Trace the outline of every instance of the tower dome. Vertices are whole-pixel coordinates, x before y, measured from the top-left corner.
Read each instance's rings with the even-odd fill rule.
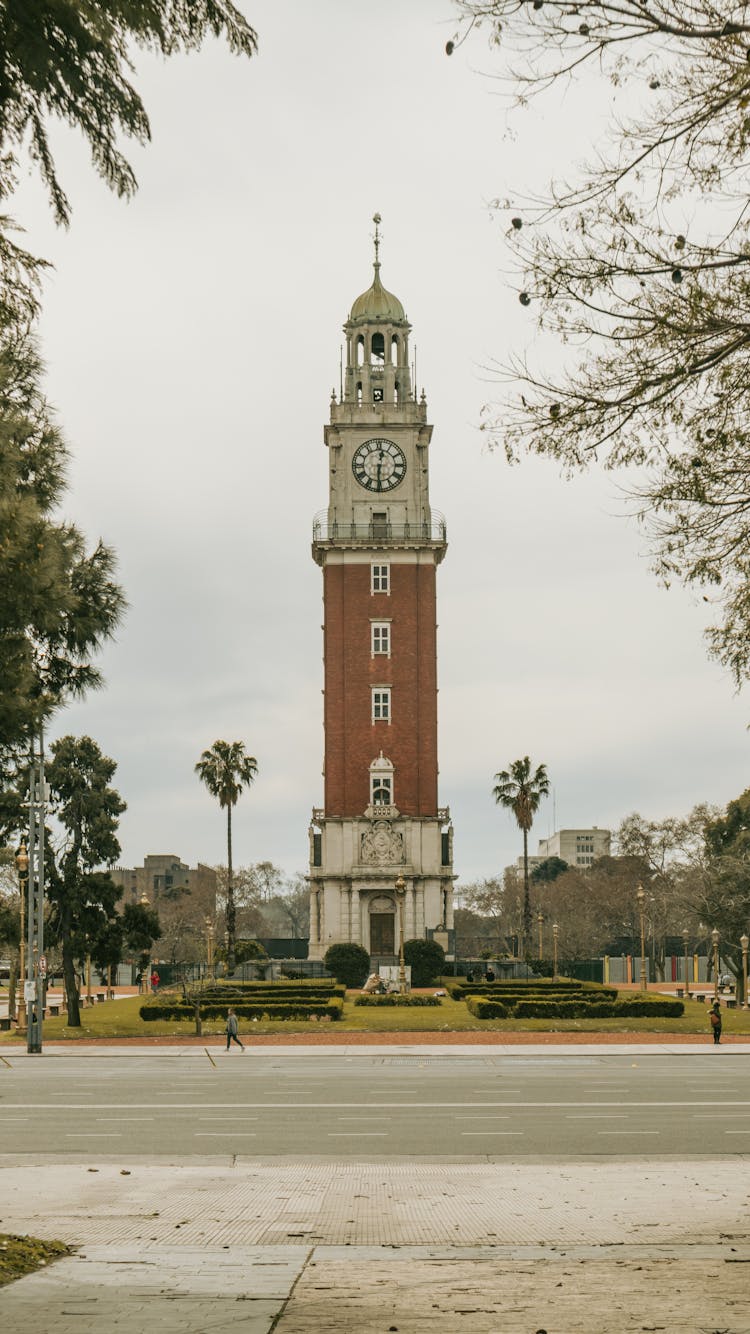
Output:
[[[370,321],[382,321],[392,323],[407,323],[403,305],[396,296],[383,287],[380,278],[379,246],[380,242],[378,227],[381,215],[376,214],[374,218],[376,228],[374,241],[375,245],[374,276],[372,284],[367,290],[357,297],[352,306],[348,322],[355,323]]]

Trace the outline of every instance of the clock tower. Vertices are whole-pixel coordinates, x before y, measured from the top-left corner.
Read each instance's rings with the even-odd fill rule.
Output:
[[[346,366],[338,398],[334,390],[325,438],[329,459],[329,503],[314,519],[312,552],[323,573],[324,625],[324,806],[313,810],[310,837],[311,918],[309,956],[321,959],[331,943],[355,942],[367,948],[374,965],[397,962],[400,914],[403,910],[405,939],[435,937],[451,954],[453,919],[452,828],[448,808],[438,806],[436,617],[436,571],[447,549],[445,520],[429,503],[429,453],[431,434],[424,391],[418,399],[409,363],[409,324],[401,302],[380,283],[379,217],[376,213],[374,276],[371,286],[354,301],[346,325]],[[399,876],[406,883],[401,903],[393,887]]]

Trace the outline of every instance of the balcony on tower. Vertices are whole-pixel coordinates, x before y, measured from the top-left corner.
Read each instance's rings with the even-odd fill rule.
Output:
[[[422,521],[395,523],[384,513],[373,512],[366,521],[345,521],[332,516],[327,508],[316,513],[313,522],[312,555],[320,566],[324,561],[324,553],[332,549],[379,548],[420,549],[429,548],[435,552],[436,564],[441,562],[447,549],[447,530],[445,517],[433,508]]]

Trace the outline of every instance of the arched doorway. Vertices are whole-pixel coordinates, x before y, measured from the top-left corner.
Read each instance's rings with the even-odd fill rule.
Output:
[[[375,956],[394,956],[396,951],[395,942],[395,902],[387,897],[382,896],[371,899],[369,906],[369,923],[370,955]]]

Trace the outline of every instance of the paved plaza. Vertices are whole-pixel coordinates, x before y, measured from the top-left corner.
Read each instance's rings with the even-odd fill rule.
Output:
[[[138,1107],[156,1087],[173,1104],[169,1068],[199,1087],[183,1094],[198,1116],[213,1087],[203,1084],[204,1065],[222,1082],[222,1101],[248,1097],[247,1065],[257,1061],[254,1099],[269,1091],[268,1120],[280,1117],[279,1102],[295,1103],[311,1144],[320,1143],[351,1084],[361,1084],[361,1103],[374,1101],[372,1080],[389,1095],[395,1077],[401,1101],[425,1102],[425,1091],[456,1067],[468,1100],[491,1099],[496,1078],[508,1103],[528,1101],[529,1087],[557,1102],[611,1102],[618,1087],[624,1109],[645,1100],[642,1062],[651,1060],[653,1100],[661,1099],[668,1078],[684,1086],[671,1120],[703,1118],[702,1152],[680,1156],[668,1140],[623,1155],[591,1136],[586,1153],[524,1156],[485,1139],[486,1125],[460,1156],[432,1155],[429,1137],[418,1155],[391,1155],[357,1125],[336,1151],[259,1155],[236,1124],[237,1107],[209,1113],[234,1119],[216,1124],[201,1153],[151,1153],[145,1120],[139,1153],[95,1136],[69,1142],[67,1151],[3,1153],[0,1230],[61,1239],[78,1248],[73,1255],[0,1291],[0,1326],[28,1334],[80,1334],[152,1326],[171,1334],[307,1334],[316,1331],[417,1334],[463,1328],[483,1334],[600,1334],[661,1329],[696,1334],[747,1334],[750,1329],[750,1195],[743,1136],[721,1139],[727,1129],[748,1133],[747,1052],[613,1053],[554,1051],[517,1055],[435,1057],[415,1048],[396,1068],[381,1047],[368,1056],[359,1049],[350,1072],[341,1054],[277,1051],[210,1060],[194,1048],[166,1058],[164,1053],[51,1054],[39,1059],[12,1056],[0,1079],[0,1122],[6,1147],[21,1114],[14,1106],[23,1080],[30,1091],[42,1077],[57,1118],[83,1136],[95,1126],[96,1105],[118,1084],[127,1101],[126,1115],[151,1115]],[[298,1105],[326,1099],[299,1092],[323,1072],[330,1084],[329,1110]],[[566,1113],[557,1105],[549,1116],[612,1117],[607,1107]],[[68,1109],[70,1079],[78,1089],[76,1111]],[[286,1100],[277,1093],[282,1079],[289,1081]]]

